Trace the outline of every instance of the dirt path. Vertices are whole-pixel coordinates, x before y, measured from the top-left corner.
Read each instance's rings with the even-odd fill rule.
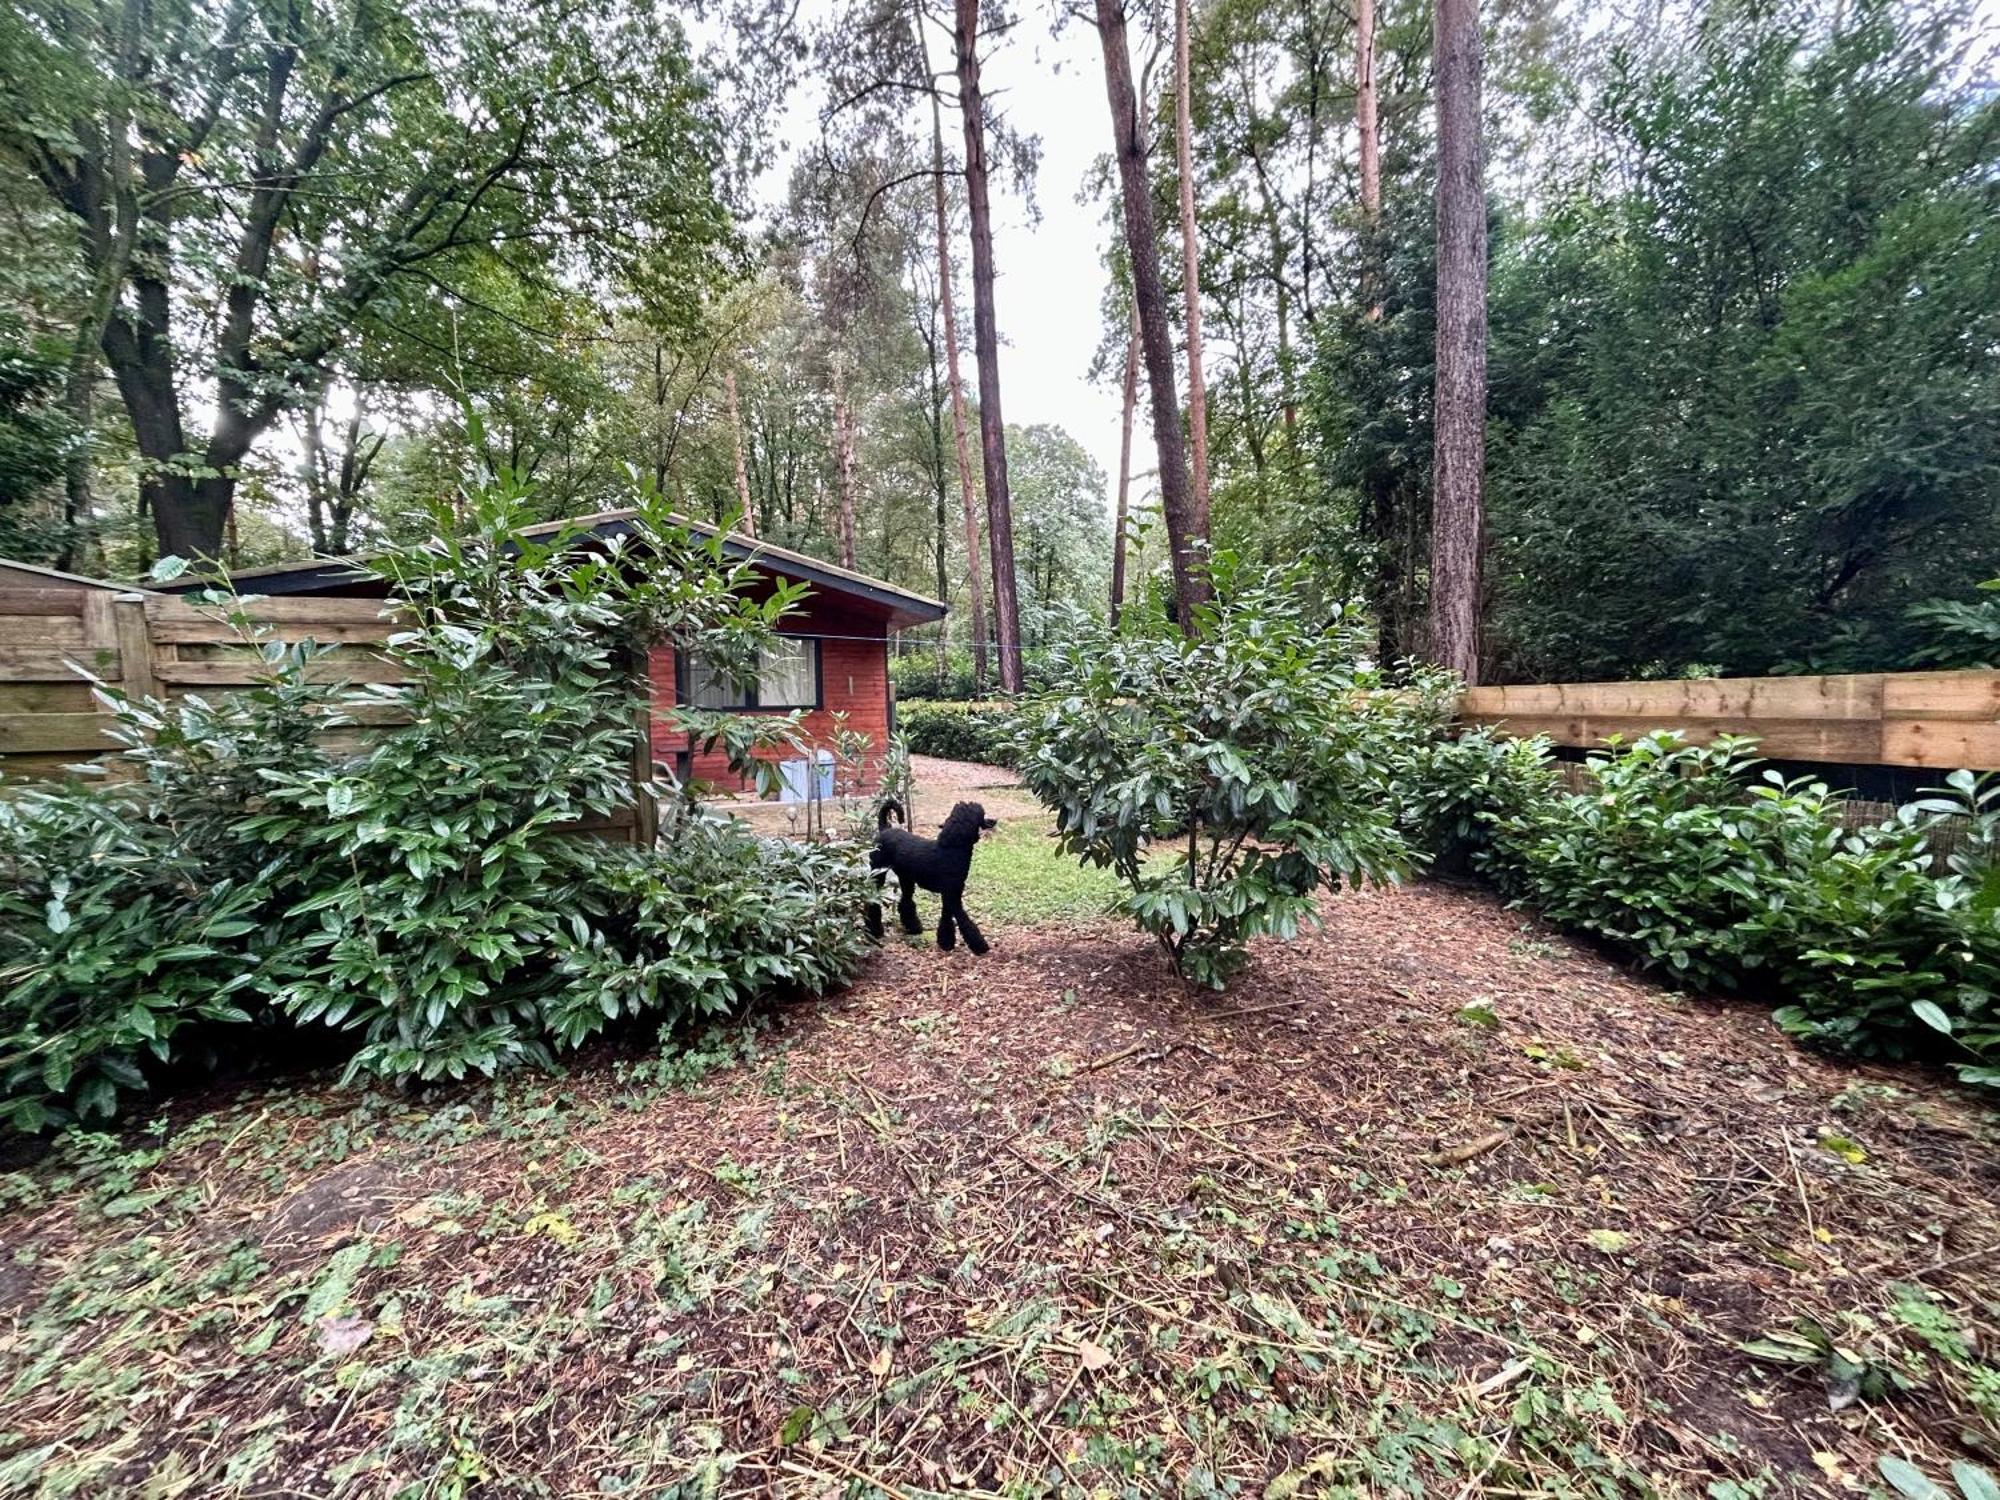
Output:
[[[1018,773],[1006,768],[913,755],[911,759],[913,777],[926,813],[942,816],[951,803],[961,800],[979,800],[996,816],[1045,818],[1039,806],[1022,785]]]
[[[1756,1007],[1681,1001],[1470,890],[1430,884],[1327,901],[1323,931],[1264,945],[1226,999],[1184,994],[1137,935],[1107,921],[989,928],[988,958],[894,944],[840,997],[780,1009],[758,1038],[658,1064],[593,1056],[562,1079],[523,1079],[414,1100],[325,1090],[269,1092],[178,1114],[170,1132],[7,1179],[0,1335],[0,1493],[163,1494],[634,1494],[931,1495],[1470,1495],[1865,1494],[1883,1453],[1911,1458],[1934,1478],[2000,1444],[2000,1162],[1993,1114],[1933,1076],[1832,1063],[1792,1047]],[[924,766],[925,793],[1015,794]]]
[[[913,755],[910,762],[916,789],[913,824],[920,832],[933,832],[953,803],[962,800],[980,801],[994,817],[1043,817],[1037,803],[1021,786],[1018,776],[1006,768]],[[792,836],[800,833],[803,810],[796,805],[745,798],[727,801],[728,810],[764,832]],[[838,823],[838,811],[828,811],[829,823]]]

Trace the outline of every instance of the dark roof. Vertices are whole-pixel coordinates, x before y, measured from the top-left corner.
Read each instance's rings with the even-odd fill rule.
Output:
[[[747,561],[768,572],[812,585],[816,589],[861,599],[886,611],[891,625],[900,628],[940,620],[947,611],[942,602],[803,554],[734,533],[723,534],[724,553],[732,558]],[[354,559],[323,558],[235,570],[228,577],[245,592],[269,595],[291,594],[373,592],[376,581],[354,568]],[[608,539],[634,533],[637,510],[619,509],[522,528],[528,535],[545,535],[573,527],[588,536]],[[188,577],[163,586],[174,592],[202,587],[200,577]],[[697,534],[714,536],[718,528],[705,523],[675,518]]]

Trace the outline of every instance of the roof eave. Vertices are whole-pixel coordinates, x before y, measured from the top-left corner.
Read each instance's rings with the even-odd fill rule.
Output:
[[[722,534],[723,552],[732,559],[754,563],[768,571],[844,595],[860,598],[887,611],[889,625],[897,630],[938,621],[948,613],[944,603],[796,552],[732,533]],[[253,592],[275,595],[307,594],[352,584],[368,576],[347,560],[327,559],[294,565],[242,570],[231,574],[231,579],[251,584]],[[604,512],[528,528],[529,532],[546,533],[574,523],[584,535],[608,539],[635,533],[635,511]],[[688,528],[709,537],[717,535],[715,526],[687,520]],[[172,592],[202,586],[199,578],[169,584]]]

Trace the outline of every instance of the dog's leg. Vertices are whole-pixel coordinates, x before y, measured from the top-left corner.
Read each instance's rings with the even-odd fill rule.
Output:
[[[879,940],[884,937],[881,897],[886,879],[886,865],[882,858],[880,850],[871,850],[869,860],[875,897],[864,905],[864,925],[870,937]]]
[[[954,916],[954,899],[948,892],[942,895],[939,923],[936,936],[938,946],[941,950],[949,952],[956,946],[956,926]]]
[[[975,955],[984,955],[988,950],[989,946],[982,934],[963,906],[962,899],[953,898],[949,908],[968,949]]]
[[[912,935],[920,935],[924,929],[922,921],[915,904],[915,884],[913,880],[900,879],[899,917],[904,931]]]

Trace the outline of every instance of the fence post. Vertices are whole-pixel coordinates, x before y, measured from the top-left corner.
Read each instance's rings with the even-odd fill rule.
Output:
[[[636,683],[631,770],[635,791],[633,840],[639,847],[649,849],[657,842],[659,823],[659,807],[650,789],[653,776],[651,736],[650,676],[645,672],[646,658],[642,656],[639,676]]]
[[[118,650],[111,594],[101,591],[92,591],[83,595],[81,601],[81,617],[86,657],[93,672],[100,677],[108,676],[111,660]]]
[[[132,593],[117,595],[113,602],[116,640],[121,664],[121,686],[129,699],[161,696],[160,682],[154,670],[151,636],[145,612],[146,595]]]

